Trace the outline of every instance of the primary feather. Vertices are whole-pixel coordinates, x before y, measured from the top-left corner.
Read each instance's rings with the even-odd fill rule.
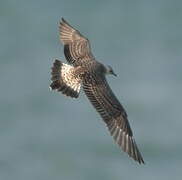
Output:
[[[91,60],[94,59],[93,55],[92,55],[89,41],[77,30],[75,29],[70,25],[62,18],[62,20],[60,23],[60,28],[59,26],[60,32],[60,38],[64,45],[64,53],[66,58],[68,62],[74,65],[81,65],[81,64]]]

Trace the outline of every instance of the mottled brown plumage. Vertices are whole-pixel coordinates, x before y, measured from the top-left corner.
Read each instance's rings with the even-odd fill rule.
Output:
[[[51,77],[52,82],[50,86],[50,87],[52,90],[56,90],[59,92],[61,92],[67,96],[74,97],[72,98],[77,98],[79,94],[81,85],[81,76],[83,72],[83,68],[81,66],[75,67],[65,64],[58,60],[55,60],[54,64],[53,65],[51,75],[52,73],[52,79]]]
[[[90,61],[93,59],[95,59],[91,52],[90,48],[90,44],[88,40],[82,35],[81,35],[79,31],[75,29],[70,25],[62,18],[62,20],[59,27],[60,29],[60,38],[62,42],[64,45],[64,50],[65,56],[69,63],[73,64],[74,66],[81,65],[81,64],[87,62],[85,61]]]
[[[58,64],[61,66],[62,63],[55,62],[52,69],[52,81],[51,88],[60,91],[69,96],[74,97],[78,97],[79,90],[76,90],[76,95],[73,95],[70,90],[66,91],[62,91],[60,87],[64,86],[69,87],[73,87],[72,82],[76,82],[80,89],[81,83],[85,93],[92,104],[97,111],[99,113],[106,124],[108,129],[113,137],[116,143],[121,147],[124,152],[128,153],[129,156],[140,163],[145,163],[139,151],[136,143],[133,137],[133,134],[128,121],[127,115],[123,107],[117,99],[111,89],[107,82],[105,75],[108,74],[114,74],[112,68],[105,66],[97,61],[94,57],[91,52],[90,44],[87,38],[80,34],[80,32],[67,23],[63,18],[60,24],[60,38],[64,46],[64,53],[67,60],[71,65],[67,65],[69,70],[67,73],[60,73],[61,68],[56,65]],[[66,72],[65,67],[64,71],[62,67],[62,72]],[[65,78],[65,77],[71,76],[70,78]],[[63,80],[67,79],[67,81]]]

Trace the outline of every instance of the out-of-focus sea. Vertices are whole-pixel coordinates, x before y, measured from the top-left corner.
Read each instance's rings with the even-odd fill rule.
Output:
[[[182,1],[174,0],[119,1],[54,0],[34,0],[30,1],[18,0],[0,0],[0,7],[0,102],[0,180],[79,180],[119,180],[123,179],[156,180],[180,180],[182,176],[182,74]],[[114,92],[127,111],[132,129],[137,143],[146,163],[145,165],[139,165],[130,158],[117,147],[101,119],[86,98],[82,91],[78,99],[71,99],[49,90],[50,78],[50,69],[55,58],[65,61],[62,45],[59,40],[58,25],[61,16],[82,32],[91,42],[93,54],[101,62],[112,66],[119,77],[108,76],[108,80]]]

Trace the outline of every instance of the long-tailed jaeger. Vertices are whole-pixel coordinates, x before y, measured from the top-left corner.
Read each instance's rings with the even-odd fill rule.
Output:
[[[85,93],[88,98],[93,106],[101,116],[103,120],[106,124],[109,131],[111,135],[120,148],[136,161],[140,163],[144,163],[142,156],[133,137],[133,134],[128,121],[127,114],[123,107],[118,100],[112,91],[106,79],[106,74],[111,74],[116,76],[113,70],[110,66],[106,66],[96,60],[91,51],[89,40],[62,18],[59,28],[60,32],[60,37],[61,41],[64,45],[64,54],[66,59],[70,65],[64,63],[56,59],[53,65],[51,75],[52,75],[50,88],[73,98],[78,98],[81,86],[82,86]]]

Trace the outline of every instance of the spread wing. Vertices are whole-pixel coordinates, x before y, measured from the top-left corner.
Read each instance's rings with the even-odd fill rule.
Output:
[[[113,93],[106,80],[104,76],[100,76],[94,75],[94,77],[90,77],[90,79],[89,83],[84,82],[83,87],[85,92],[88,98],[91,102],[92,104],[101,116],[108,128],[116,143],[121,147],[123,151],[128,153],[129,156],[140,163],[144,163],[144,161],[139,151],[136,143],[133,137],[133,134],[128,121],[126,112]]]
[[[64,53],[66,58],[68,62],[76,66],[81,64],[85,62],[83,61],[88,61],[94,59],[93,55],[92,55],[89,41],[82,35],[81,35],[79,31],[75,29],[70,25],[62,18],[62,20],[60,23],[60,28],[59,26],[60,32],[60,38],[61,40],[64,45]]]

